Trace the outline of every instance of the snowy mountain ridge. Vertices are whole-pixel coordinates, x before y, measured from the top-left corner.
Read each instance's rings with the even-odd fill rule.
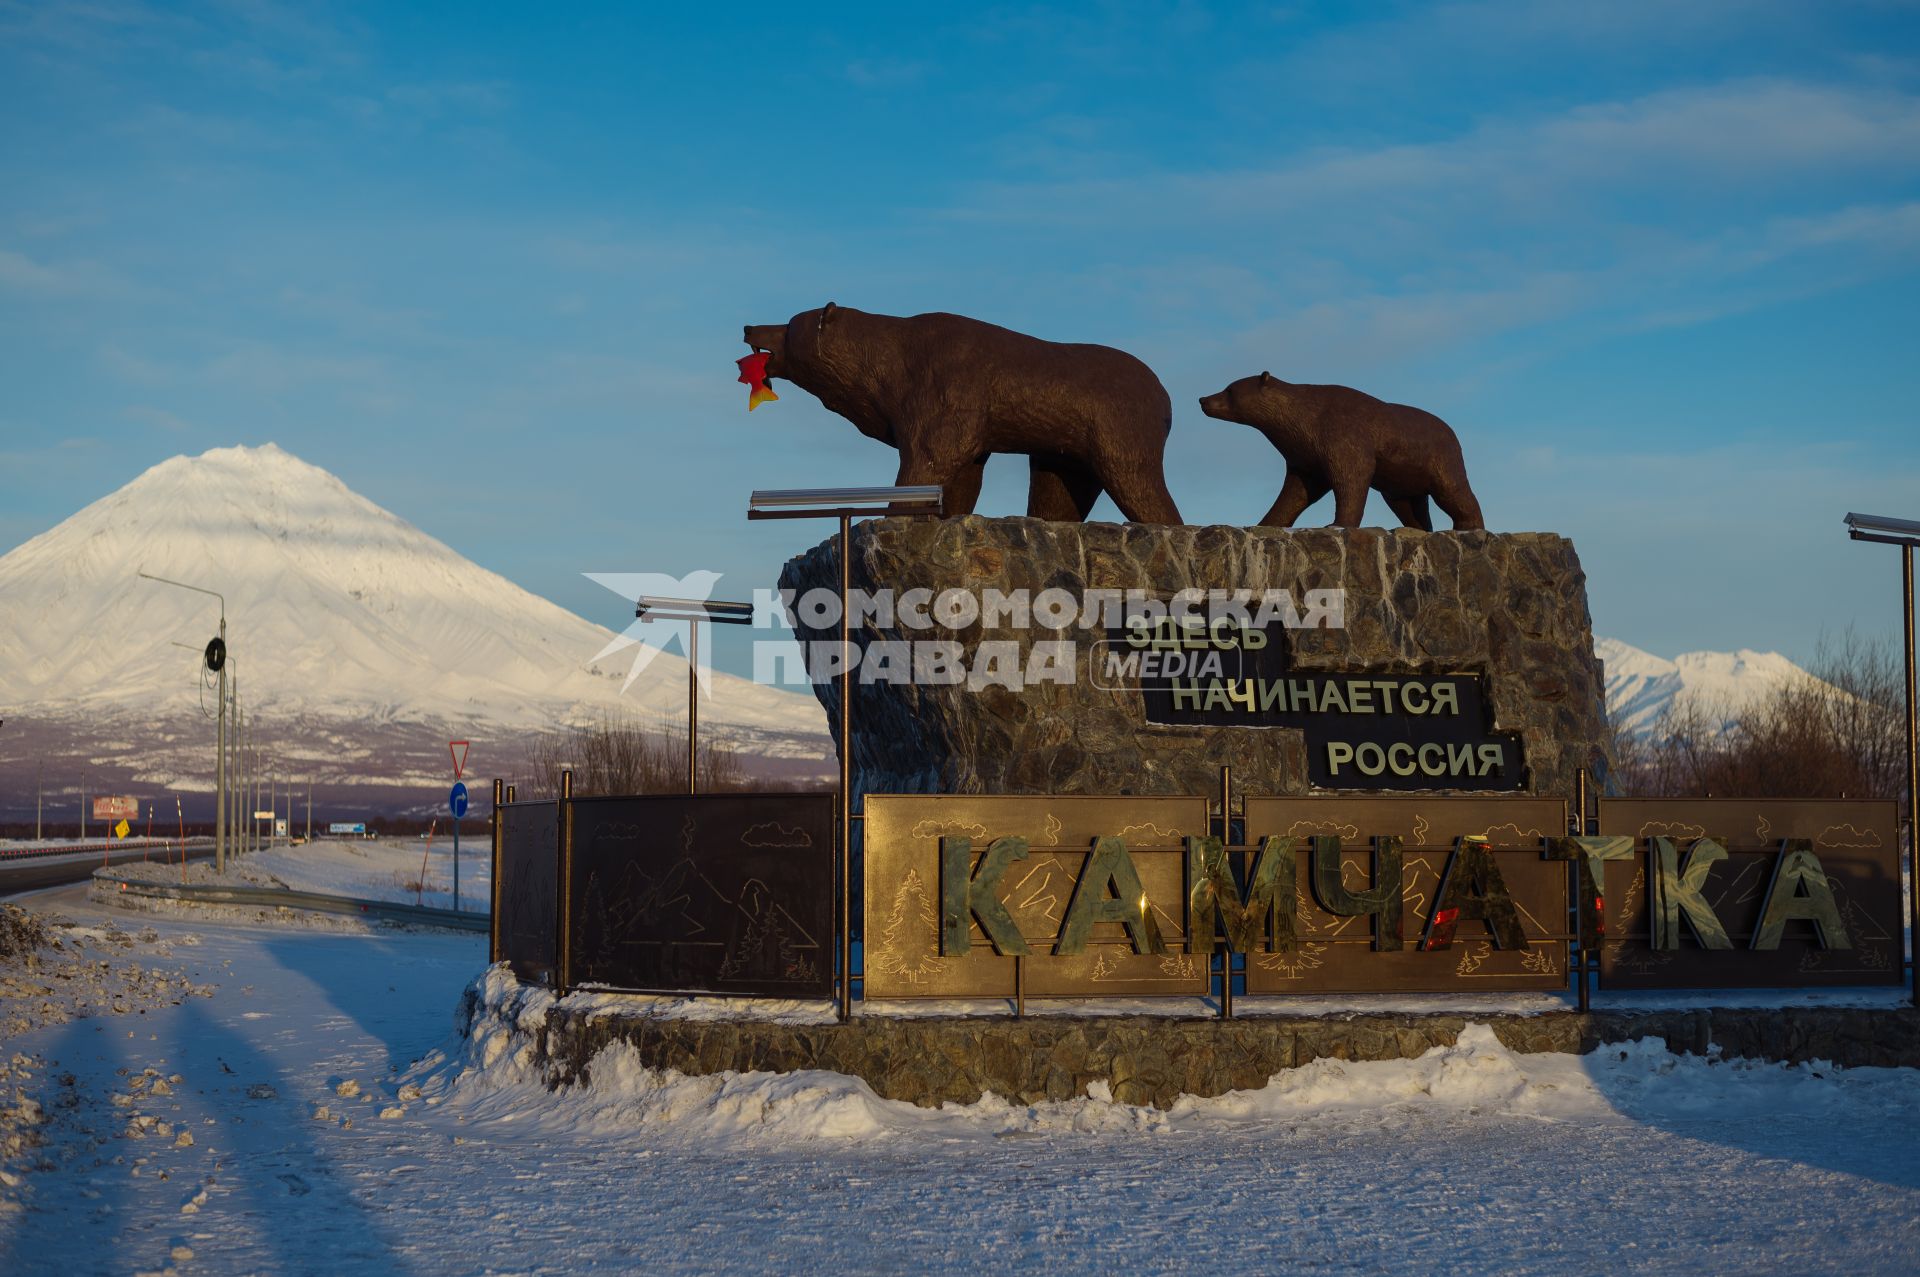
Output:
[[[224,592],[232,666],[246,707],[264,720],[322,720],[365,731],[383,724],[468,724],[496,739],[618,712],[677,723],[684,712],[687,663],[677,652],[661,652],[625,696],[626,655],[592,664],[615,635],[489,571],[354,491],[330,473],[269,444],[171,458],[0,558],[0,704],[20,718],[184,722],[211,699],[198,684],[199,650],[216,631],[221,609],[215,599],[141,579],[142,572]],[[702,723],[751,752],[793,758],[827,758],[823,716],[814,698],[715,672]]]
[[[1604,664],[1607,707],[1614,721],[1630,734],[1645,735],[1655,730],[1669,706],[1678,711],[1691,706],[1719,717],[1722,725],[1781,686],[1813,676],[1780,653],[1743,649],[1732,652],[1695,651],[1667,660],[1615,639],[1597,638],[1594,649]]]

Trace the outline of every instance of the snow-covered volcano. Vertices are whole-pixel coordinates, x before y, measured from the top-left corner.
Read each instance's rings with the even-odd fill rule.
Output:
[[[1654,730],[1669,706],[1679,710],[1692,707],[1715,718],[1723,725],[1775,689],[1811,675],[1780,653],[1743,650],[1732,652],[1701,651],[1682,654],[1670,661],[1612,638],[1598,638],[1594,649],[1604,664],[1607,705],[1614,722],[1631,734],[1644,735]]]
[[[676,652],[661,653],[623,696],[627,654],[592,663],[614,634],[486,570],[350,489],[333,475],[270,444],[172,458],[0,558],[0,712],[16,724],[87,723],[137,749],[144,724],[194,728],[204,698],[196,671],[200,649],[215,632],[220,610],[215,600],[140,579],[143,572],[224,591],[229,643],[244,702],[285,756],[318,730],[350,751],[369,749],[378,734],[417,735],[443,758],[447,733],[498,742],[614,711],[678,724],[685,710],[686,664]],[[756,755],[831,765],[823,718],[815,698],[716,673],[702,712],[702,726]],[[12,726],[0,744],[17,762],[22,742]],[[309,762],[354,764],[327,745]]]

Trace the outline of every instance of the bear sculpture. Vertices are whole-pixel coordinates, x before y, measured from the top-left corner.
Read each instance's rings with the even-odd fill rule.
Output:
[[[1288,383],[1266,372],[1237,380],[1219,392],[1199,400],[1207,416],[1253,426],[1267,437],[1288,462],[1283,487],[1260,525],[1289,528],[1305,509],[1330,491],[1336,496],[1332,527],[1360,527],[1369,488],[1378,491],[1404,526],[1432,531],[1429,498],[1451,518],[1455,531],[1485,528],[1480,507],[1469,485],[1459,442],[1452,429],[1437,416],[1410,406],[1388,403],[1345,386]]]
[[[765,373],[797,384],[868,436],[899,450],[899,485],[939,484],[944,488],[943,514],[952,517],[973,512],[987,459],[993,453],[1025,454],[1030,465],[1029,516],[1082,522],[1104,490],[1130,522],[1178,524],[1181,518],[1163,477],[1163,457],[1171,420],[1171,399],[1154,373],[1138,359],[1112,347],[1050,342],[961,316],[941,312],[902,317],[867,313],[830,303],[780,324],[744,326],[744,340],[752,349],[769,353]]]

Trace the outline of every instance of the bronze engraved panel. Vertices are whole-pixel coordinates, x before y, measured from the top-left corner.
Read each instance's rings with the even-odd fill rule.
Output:
[[[835,799],[832,794],[717,793],[575,798],[570,868],[571,983],[635,991],[705,993],[776,997],[828,997],[833,993]]]
[[[998,895],[1033,952],[1024,962],[1026,996],[1203,996],[1208,992],[1207,957],[1184,952],[1184,838],[1208,833],[1208,804],[1202,797],[938,795],[869,795],[865,801],[865,993],[868,998],[1014,997],[1014,957],[999,955],[971,916],[971,951],[963,956],[943,956],[940,945],[940,840],[947,836],[971,838],[974,865],[996,837],[1023,837],[1030,841],[1030,853],[1007,872]],[[1124,839],[1168,952],[1136,955],[1120,923],[1096,922],[1084,954],[1054,957],[1054,945],[1081,872],[1100,836]]]
[[[1902,982],[1903,934],[1897,807],[1891,800],[1683,799],[1602,799],[1599,804],[1599,832],[1634,838],[1634,858],[1606,864],[1607,937],[1601,946],[1601,981],[1609,989],[1763,988],[1893,985]],[[1684,853],[1700,837],[1720,840],[1728,856],[1711,866],[1701,893],[1724,929],[1732,948],[1708,951],[1682,926],[1678,949],[1654,950],[1650,943],[1648,843],[1656,836],[1671,838]],[[1786,925],[1777,950],[1755,950],[1750,946],[1784,839],[1809,840],[1836,901],[1850,948],[1822,949],[1811,924],[1797,922]]]
[[[1475,992],[1566,989],[1569,978],[1567,864],[1541,859],[1545,839],[1565,834],[1567,807],[1560,799],[1489,797],[1248,797],[1245,801],[1245,836],[1250,845],[1269,835],[1300,838],[1303,869],[1298,880],[1298,939],[1293,953],[1254,953],[1245,960],[1248,994],[1360,992]],[[1459,837],[1485,835],[1529,942],[1524,950],[1498,948],[1483,923],[1462,922],[1448,949],[1421,950],[1436,892]],[[1332,834],[1342,838],[1342,879],[1351,890],[1371,885],[1372,838],[1390,836],[1402,838],[1404,946],[1397,951],[1375,951],[1367,917],[1337,917],[1319,906],[1306,868],[1307,838]]]
[[[497,896],[500,915],[498,930],[503,957],[519,979],[551,984],[557,959],[556,947],[558,864],[558,805],[553,801],[504,804],[498,809],[501,825],[500,884]]]

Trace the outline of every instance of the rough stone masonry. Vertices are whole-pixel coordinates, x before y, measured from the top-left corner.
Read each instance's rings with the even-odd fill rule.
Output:
[[[1524,793],[1572,798],[1582,765],[1604,776],[1609,760],[1602,671],[1593,649],[1584,573],[1571,541],[1555,534],[1085,524],[972,516],[950,520],[878,519],[854,526],[851,577],[854,590],[1070,591],[1143,590],[1162,599],[1186,590],[1345,589],[1345,628],[1292,630],[1291,666],[1305,672],[1476,673],[1484,677],[1495,731],[1520,734],[1528,770]],[[1091,670],[1097,631],[988,628],[978,622],[936,636],[957,640],[970,658],[983,641],[1011,640],[1025,656],[1037,640],[1075,638],[1078,664],[1072,683],[1022,687],[856,683],[853,695],[855,793],[1210,794],[1218,792],[1220,766],[1231,765],[1237,794],[1299,795],[1311,792],[1302,731],[1283,728],[1170,726],[1148,723],[1141,693],[1098,686]],[[838,589],[837,537],[787,562],[779,582],[782,590]],[[930,633],[899,628],[862,623],[855,642],[926,639]],[[838,738],[838,688],[822,682],[815,686]],[[838,628],[809,628],[801,617],[797,638],[832,642]]]

